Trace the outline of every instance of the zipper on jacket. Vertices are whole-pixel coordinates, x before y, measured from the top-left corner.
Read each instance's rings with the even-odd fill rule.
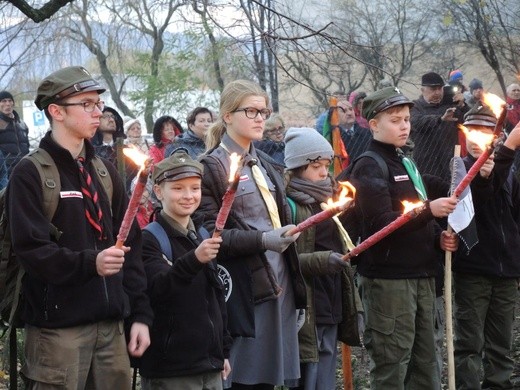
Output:
[[[110,305],[109,298],[108,289],[105,276],[102,276],[102,278],[103,290],[106,304],[107,314],[109,313],[109,309]],[[94,249],[97,250],[98,250],[97,241],[95,241],[94,244]]]
[[[44,289],[44,303],[43,301],[44,307],[44,317],[45,321],[48,321],[48,310],[47,306],[48,302],[48,285],[46,285]]]

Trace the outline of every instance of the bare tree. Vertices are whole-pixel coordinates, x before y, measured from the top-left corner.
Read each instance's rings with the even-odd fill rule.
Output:
[[[74,0],[51,0],[43,4],[40,8],[36,8],[31,5],[27,2],[23,0],[4,0],[5,2],[10,3],[19,10],[25,15],[37,23],[41,22],[51,17],[59,11],[63,7],[68,4]]]
[[[520,56],[519,49],[520,45],[518,20],[520,16],[520,7],[518,3],[505,0],[489,0],[485,1],[475,0],[469,0],[461,2],[454,0],[450,0],[446,3],[448,12],[446,16],[448,28],[460,41],[469,46],[477,48],[495,74],[505,96],[506,88],[503,72],[504,68],[517,73],[520,71]]]

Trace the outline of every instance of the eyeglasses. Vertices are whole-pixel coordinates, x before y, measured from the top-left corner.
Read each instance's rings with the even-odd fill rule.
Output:
[[[283,126],[279,126],[279,127],[267,130],[265,130],[266,133],[273,134],[280,134],[284,133],[285,129]]]
[[[114,119],[115,121],[115,115],[114,115],[110,113],[104,113],[101,117],[101,118],[108,119]]]
[[[60,106],[82,106],[85,112],[90,113],[94,111],[96,107],[101,111],[104,109],[105,105],[104,101],[100,100],[96,102],[91,101],[72,103],[54,103]]]
[[[246,108],[237,109],[231,112],[238,112],[242,111],[244,112],[246,117],[250,119],[254,119],[260,114],[263,120],[264,119],[265,120],[269,118],[271,114],[271,110],[266,108],[267,109],[261,109],[261,110],[254,108],[250,107],[246,107]]]

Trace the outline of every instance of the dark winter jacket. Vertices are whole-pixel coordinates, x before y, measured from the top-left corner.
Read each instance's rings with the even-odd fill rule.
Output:
[[[440,231],[428,206],[423,213],[394,232],[366,251],[363,261],[359,261],[357,270],[361,275],[373,278],[400,279],[430,277],[435,276],[437,271],[435,251],[439,248],[439,235]],[[355,165],[350,179],[356,189],[356,200],[359,204],[364,228],[365,238],[378,231],[399,217],[403,212],[402,201],[407,200],[413,202],[419,202],[417,193],[393,145],[386,144],[373,140],[367,148],[381,155],[387,164],[389,171],[389,182],[385,179],[380,167],[375,160],[369,157],[362,157]],[[447,196],[449,185],[443,181],[435,177],[424,175],[423,179],[429,196],[433,199],[440,195]]]
[[[228,315],[228,328],[232,336],[254,337],[255,333],[254,320],[254,305],[272,299],[276,299],[278,286],[275,281],[273,272],[262,249],[262,232],[253,229],[236,217],[232,208],[222,235],[223,241],[217,259],[229,272],[232,283],[232,292],[227,301]],[[215,220],[221,205],[222,198],[226,190],[228,181],[228,173],[217,156],[205,155],[201,160],[204,166],[201,204],[196,214],[198,218],[204,220],[204,225],[208,231],[213,231]],[[280,214],[281,226],[287,225],[291,221],[290,210],[285,195],[283,180],[283,167],[278,165],[266,154],[257,150],[257,155],[262,165],[277,189],[275,198]],[[301,273],[295,246],[291,244],[283,254],[293,284],[296,308],[305,308],[306,302],[305,284]],[[221,149],[217,149],[215,153],[226,153]]]
[[[151,329],[151,345],[141,359],[140,374],[148,378],[182,376],[222,370],[225,358],[229,357],[229,349],[232,341],[226,329],[226,312],[222,282],[218,276],[216,260],[204,265],[197,260],[194,251],[202,240],[200,236],[191,238],[173,228],[162,215],[158,213],[156,221],[166,230],[173,253],[173,265],[169,264],[163,257],[160,244],[153,234],[143,230],[143,259],[148,281],[148,292],[155,316],[155,320]]]
[[[332,250],[316,250],[316,231],[320,226],[312,227],[302,232],[296,243],[303,276],[306,282],[307,294],[307,302],[304,324],[298,333],[300,357],[301,362],[318,362],[319,358],[316,328],[316,310],[322,310],[324,302],[316,298],[315,291],[316,279],[329,276],[338,276],[339,284],[335,286],[338,290],[331,296],[330,301],[340,300],[340,311],[338,319],[339,326],[338,331],[338,340],[350,345],[359,345],[359,332],[357,328],[357,311],[362,311],[361,307],[357,308],[356,301],[356,294],[353,278],[353,270],[349,267],[338,275],[328,275],[327,263]],[[295,203],[296,207],[295,224],[300,223],[315,214],[310,205],[303,205]],[[346,248],[340,248],[335,252],[346,253]],[[334,224],[333,220],[329,220],[332,224]],[[338,312],[333,314],[337,316]],[[336,240],[338,239],[336,232]]]
[[[285,142],[277,142],[270,139],[262,139],[264,140],[254,142],[255,148],[264,152],[276,161],[279,165],[284,165],[285,147]]]
[[[413,157],[419,170],[423,174],[437,175],[448,182],[451,177],[449,165],[454,152],[454,145],[460,144],[458,124],[462,124],[464,115],[468,110],[467,105],[461,108],[457,107],[455,113],[457,120],[453,122],[441,121],[441,118],[449,107],[453,106],[449,104],[429,104],[422,96],[414,101],[414,105],[410,112],[411,116],[410,120],[412,127],[410,138],[415,144],[413,153]]]
[[[29,152],[29,143],[28,134],[29,130],[25,122],[21,120],[17,112],[13,110],[14,118],[5,115],[0,112],[0,151],[2,152],[9,175],[11,174],[13,168],[21,159],[25,155]]]
[[[22,318],[27,323],[34,326],[48,328],[60,328],[92,323],[104,320],[120,320],[128,317],[131,323],[136,321],[151,325],[153,317],[146,292],[146,279],[141,259],[141,234],[135,220],[125,243],[132,249],[125,256],[124,268],[114,276],[100,277],[96,269],[96,257],[100,251],[114,245],[128,202],[123,184],[113,166],[104,161],[113,183],[113,194],[111,202],[98,179],[91,162],[95,152],[90,142],[85,141],[86,160],[84,166],[89,172],[98,193],[107,238],[99,240],[85,216],[85,206],[82,197],[78,167],[70,152],[57,144],[48,132],[40,143],[40,147],[48,151],[54,160],[60,173],[61,193],[67,191],[67,195],[60,198],[52,223],[63,234],[56,240],[49,236],[49,223],[44,214],[42,206],[43,197],[40,177],[35,166],[30,160],[24,159],[14,169],[8,187],[7,204],[14,251],[26,271],[23,286],[25,302]]]
[[[198,137],[190,130],[177,136],[171,144],[167,145],[164,154],[165,158],[170,156],[176,149],[181,148],[185,148],[190,156],[194,159],[198,159],[205,151],[205,145],[204,140]]]
[[[509,278],[520,278],[520,188],[519,184],[511,171],[511,166],[515,155],[514,151],[502,145],[496,153],[494,160],[495,164],[491,175],[487,180],[478,174],[471,183],[471,189],[475,213],[475,219],[479,241],[468,254],[463,247],[460,247],[453,265],[453,270],[456,272],[494,277]],[[469,154],[464,160],[467,170],[471,167],[476,160]]]

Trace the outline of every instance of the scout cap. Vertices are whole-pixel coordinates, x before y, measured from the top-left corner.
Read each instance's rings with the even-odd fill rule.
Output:
[[[92,91],[96,91],[100,94],[106,91],[97,81],[93,79],[89,72],[81,66],[71,66],[59,70],[49,75],[41,81],[38,87],[35,102],[36,105],[41,111],[51,104],[69,97],[82,93]]]
[[[197,177],[202,178],[203,170],[203,165],[197,161],[191,158],[184,148],[179,148],[169,157],[164,159],[155,166],[153,172],[152,179],[155,184],[159,184],[165,181],[174,181],[189,177]]]
[[[465,126],[469,126],[473,125],[478,126],[495,127],[497,120],[493,112],[488,106],[484,105],[476,104],[472,109],[465,114],[464,118],[465,120],[463,124]]]
[[[362,111],[363,115],[368,121],[374,118],[377,114],[395,106],[406,105],[413,107],[414,103],[407,98],[397,87],[387,87],[369,94],[364,101]]]

